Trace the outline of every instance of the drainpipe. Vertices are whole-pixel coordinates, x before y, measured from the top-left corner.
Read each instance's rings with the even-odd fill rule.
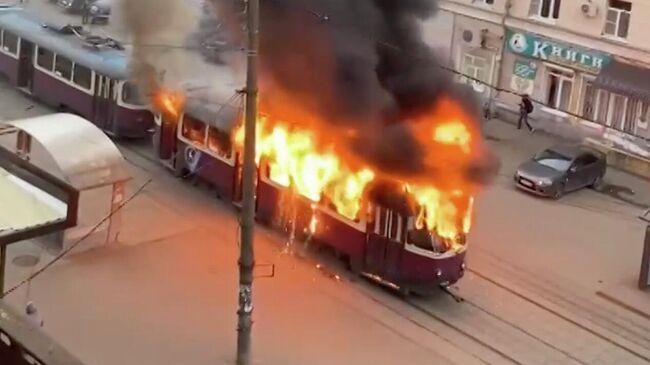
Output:
[[[507,0],[505,6],[505,11],[502,17],[501,21],[501,25],[503,29],[503,39],[500,51],[495,61],[496,66],[496,70],[493,75],[493,80],[495,80],[495,84],[494,86],[498,88],[502,72],[503,65],[502,64],[506,46],[506,31],[507,29],[506,24],[506,20],[510,17],[510,13],[512,6],[512,0]],[[492,101],[493,97],[493,90],[491,87],[489,95],[489,100]],[[495,97],[497,97],[500,93],[497,89]]]

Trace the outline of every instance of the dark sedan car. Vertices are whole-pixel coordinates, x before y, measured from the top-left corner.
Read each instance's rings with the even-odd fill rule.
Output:
[[[606,171],[606,160],[604,154],[580,145],[570,146],[563,145],[547,149],[538,154],[530,160],[522,164],[517,170],[514,176],[516,186],[521,189],[542,196],[559,198],[565,193],[583,188],[596,186],[601,183]]]

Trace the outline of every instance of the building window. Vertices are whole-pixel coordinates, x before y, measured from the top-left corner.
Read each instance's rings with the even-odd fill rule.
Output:
[[[37,65],[50,72],[52,72],[54,63],[54,53],[51,51],[47,49],[43,48],[39,46],[38,48],[37,57]]]
[[[483,91],[485,87],[483,83],[487,82],[487,69],[488,63],[486,59],[481,57],[476,56],[469,54],[464,54],[463,59],[463,64],[462,71],[464,75],[469,76],[466,78],[466,82],[472,85],[476,91],[481,92]],[[473,80],[472,79],[480,80],[480,82]]]
[[[11,32],[6,30],[2,30],[2,48],[5,52],[10,53],[16,55],[18,54],[18,36]]]
[[[482,4],[488,5],[492,5],[494,4],[494,0],[482,0]]]
[[[92,71],[88,68],[84,66],[75,63],[74,68],[73,79],[74,83],[83,88],[89,90],[91,89]]]
[[[632,5],[630,2],[618,0],[609,0],[608,8],[604,31],[604,34],[618,38],[624,39],[627,38],[629,29]]]
[[[556,109],[559,109],[566,112],[569,109],[573,85],[573,76],[571,73],[556,69],[550,68],[548,76],[548,105]]]
[[[530,16],[542,18],[547,19],[558,19],[560,11],[561,4],[561,0],[531,0],[529,12]]]
[[[70,80],[72,75],[72,68],[73,66],[71,61],[65,57],[57,55],[55,59],[55,68],[54,70],[57,75],[66,80]]]

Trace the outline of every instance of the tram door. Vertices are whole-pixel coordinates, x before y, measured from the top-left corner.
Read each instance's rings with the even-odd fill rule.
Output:
[[[21,39],[20,42],[19,63],[18,68],[17,87],[25,92],[32,93],[34,69],[34,57],[35,47],[33,43],[28,41],[25,39]]]
[[[95,76],[94,105],[93,122],[99,127],[105,130],[111,130],[113,126],[113,122],[112,118],[113,112],[112,104],[114,91],[114,81],[107,77],[96,73]]]
[[[387,277],[391,277],[398,274],[401,255],[403,246],[404,226],[405,221],[401,215],[392,210],[381,207],[377,207],[375,213],[374,226],[369,236],[366,253],[366,268],[374,274],[383,275]]]

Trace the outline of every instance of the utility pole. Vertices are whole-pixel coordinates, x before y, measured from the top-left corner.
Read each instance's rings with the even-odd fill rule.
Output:
[[[240,218],[240,226],[239,291],[237,354],[237,365],[249,365],[251,357],[251,347],[252,313],[253,309],[252,300],[252,290],[254,262],[254,249],[253,245],[254,237],[255,193],[256,167],[255,163],[256,149],[257,95],[258,94],[257,77],[259,17],[259,0],[247,0],[247,23],[248,39],[245,120],[245,129],[243,163],[242,185],[243,200]]]

